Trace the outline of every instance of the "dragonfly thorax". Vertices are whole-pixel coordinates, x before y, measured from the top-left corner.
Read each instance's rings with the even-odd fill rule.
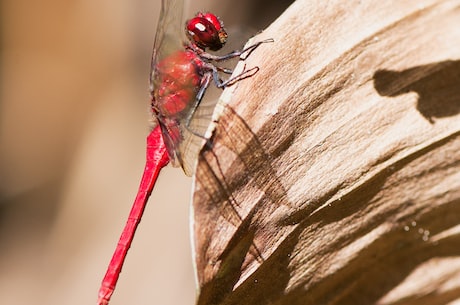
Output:
[[[200,65],[201,61],[197,54],[189,50],[184,51],[180,50],[173,53],[160,61],[156,67],[156,72],[155,87],[158,89],[153,92],[152,110],[157,114],[167,117],[173,117],[187,110],[192,104],[199,89],[201,77],[200,72]]]

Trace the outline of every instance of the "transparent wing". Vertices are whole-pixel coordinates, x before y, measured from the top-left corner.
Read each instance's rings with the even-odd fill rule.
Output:
[[[208,89],[202,102],[194,114],[187,128],[187,118],[189,113],[185,110],[173,115],[163,116],[160,114],[158,121],[162,129],[164,140],[173,166],[181,166],[187,176],[191,176],[193,174],[198,154],[200,149],[204,142],[203,137],[210,122],[212,114],[218,95]],[[185,32],[185,19],[183,18],[184,4],[184,0],[162,0],[162,5],[154,43],[151,63],[150,82],[150,91],[153,97],[159,97],[157,90],[161,86],[162,76],[159,67],[159,63],[164,62],[163,60],[179,50],[184,50]],[[191,109],[195,101],[196,96],[191,96],[187,109]]]
[[[203,99],[193,116],[188,130],[184,127],[185,122],[181,125],[183,137],[183,139],[179,145],[179,152],[181,159],[181,165],[184,171],[187,175],[191,176],[194,172],[199,152],[204,143],[203,135],[204,136],[208,127],[211,122],[213,112],[221,90],[215,87],[212,84],[207,90]],[[197,134],[203,137],[195,136],[196,134]],[[190,131],[193,131],[193,135]]]
[[[156,32],[151,60],[151,64],[149,80],[149,89],[152,97],[156,96],[156,91],[161,82],[160,78],[161,78],[158,68],[158,64],[165,58],[177,51],[183,49],[184,33],[184,22],[183,18],[184,4],[184,0],[162,0],[161,9]],[[159,120],[158,122],[161,126],[165,143],[167,147],[168,153],[171,159],[171,163],[176,166],[181,163],[178,159],[176,153],[178,149],[177,145],[177,141],[172,138],[169,133],[169,129],[166,123]]]
[[[151,62],[150,80],[151,90],[152,92],[155,75],[155,67],[158,62],[175,51],[183,48],[184,34],[184,22],[183,18],[184,4],[184,0],[162,0],[161,10],[158,23],[155,37]]]

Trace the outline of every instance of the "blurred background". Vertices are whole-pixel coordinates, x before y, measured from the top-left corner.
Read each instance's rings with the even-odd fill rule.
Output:
[[[73,0],[69,1],[49,0],[36,1],[18,0],[1,0],[0,155],[0,304],[95,304],[99,286],[128,214],[142,174],[145,155],[145,138],[148,133],[148,77],[151,51],[160,5],[160,0]],[[111,304],[195,304],[195,288],[189,234],[189,203],[191,195],[191,178],[187,178],[180,169],[168,167],[161,174],[134,241]],[[231,32],[233,27],[255,32],[268,26],[293,1],[195,0],[188,10],[192,16],[197,10],[212,11],[221,17]]]

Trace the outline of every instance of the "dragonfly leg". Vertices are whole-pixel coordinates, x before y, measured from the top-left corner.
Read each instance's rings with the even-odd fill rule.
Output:
[[[211,64],[206,66],[206,71],[203,75],[201,82],[200,89],[199,89],[194,102],[186,118],[185,125],[186,129],[191,133],[196,136],[206,140],[204,135],[198,133],[191,128],[190,127],[193,117],[201,102],[208,87],[209,87],[211,79],[212,78],[216,86],[217,87],[223,89],[228,86],[230,86],[243,79],[251,77],[259,71],[259,67],[254,67],[250,69],[246,70],[239,74],[226,80],[221,79],[218,72],[221,71],[225,73],[232,73],[233,71],[229,69],[217,67]]]
[[[266,39],[255,43],[255,44],[251,45],[245,49],[241,50],[237,50],[224,55],[216,55],[210,54],[204,51],[193,45],[187,46],[196,52],[200,57],[208,60],[217,61],[223,61],[237,57],[240,57],[241,60],[246,60],[252,52],[260,46],[261,44],[274,42],[274,41],[271,37],[270,39]]]
[[[217,56],[217,58],[213,60],[218,61],[223,61],[236,57],[240,57],[241,60],[246,60],[254,50],[264,43],[271,43],[275,41],[272,39],[265,39],[267,40],[260,41],[242,50],[238,50],[222,56]]]
[[[246,70],[246,66],[244,69],[241,73],[224,81],[221,79],[216,69],[212,71],[213,78],[215,85],[219,88],[224,88],[228,86],[231,86],[237,82],[247,78],[251,77],[256,74],[259,70],[259,66],[258,68],[257,66],[250,69]]]
[[[199,134],[191,129],[190,126],[192,119],[196,111],[199,106],[207,88],[209,87],[211,76],[217,88],[223,89],[228,86],[230,86],[241,80],[251,77],[256,74],[259,70],[257,66],[247,70],[245,68],[240,74],[223,81],[219,75],[219,71],[228,74],[232,74],[234,70],[222,67],[220,67],[208,63],[203,66],[205,66],[205,71],[203,75],[200,88],[196,96],[195,101],[187,116],[185,125],[186,129],[194,135],[199,137],[205,139],[204,135]],[[186,47],[193,50],[202,58],[213,61],[224,61],[233,58],[238,57],[242,60],[247,59],[252,52],[263,43],[270,43],[275,41],[272,39],[265,39],[267,40],[260,41],[242,50],[232,52],[222,56],[218,56],[207,53],[193,44],[191,44]]]
[[[226,74],[232,74],[233,72],[233,70],[228,68],[217,66],[216,65],[217,70]]]
[[[190,125],[194,115],[202,100],[207,88],[209,87],[212,75],[210,71],[206,72],[205,72],[202,78],[200,88],[195,98],[194,104],[192,106],[186,118],[186,122],[185,126],[188,131],[194,135],[201,138],[205,139],[204,135],[202,135],[196,132],[190,128]]]
[[[186,47],[192,50],[202,58],[207,60],[219,62],[219,61],[223,61],[231,59],[236,57],[240,57],[241,60],[246,60],[252,52],[262,44],[265,43],[271,43],[275,41],[272,39],[265,39],[267,40],[260,41],[242,50],[237,50],[227,54],[221,56],[210,54],[201,49],[195,45],[191,44]]]

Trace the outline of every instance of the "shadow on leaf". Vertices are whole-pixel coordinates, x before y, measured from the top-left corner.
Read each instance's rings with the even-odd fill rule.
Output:
[[[430,123],[434,123],[434,118],[439,118],[451,116],[460,113],[460,60],[455,61],[450,60],[442,62],[418,66],[401,71],[383,70],[378,70],[374,75],[374,87],[381,96],[395,97],[412,91],[417,93],[419,97],[417,105],[417,109]]]

